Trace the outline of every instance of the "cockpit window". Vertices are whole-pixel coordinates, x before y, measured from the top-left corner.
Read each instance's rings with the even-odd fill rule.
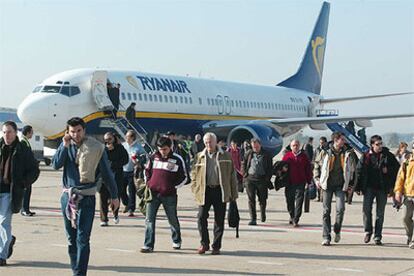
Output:
[[[49,86],[51,85],[47,86],[49,85],[45,86],[44,87],[41,92],[48,93],[58,93],[60,92],[61,86]]]
[[[33,91],[33,93],[35,93],[39,92],[42,88],[42,86],[36,86]]]
[[[80,94],[80,89],[76,86],[63,86],[60,92],[62,94],[69,97],[79,94]]]
[[[60,92],[62,94],[68,96],[70,96],[70,87],[68,86],[63,86]]]
[[[71,96],[73,96],[79,94],[80,94],[80,89],[76,86],[71,86]]]

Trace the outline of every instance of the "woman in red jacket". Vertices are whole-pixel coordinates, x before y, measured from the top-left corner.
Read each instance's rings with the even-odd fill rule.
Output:
[[[287,207],[290,217],[289,224],[293,224],[294,227],[299,227],[298,223],[302,212],[302,208],[304,199],[304,195],[305,187],[308,183],[311,183],[312,176],[311,167],[311,163],[307,156],[300,148],[300,144],[298,140],[292,140],[290,144],[291,150],[284,155],[282,160],[288,163],[289,167],[289,180],[288,184],[285,189],[285,192]]]

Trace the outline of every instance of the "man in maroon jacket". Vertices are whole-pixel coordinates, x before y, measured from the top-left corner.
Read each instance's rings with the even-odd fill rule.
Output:
[[[289,224],[293,224],[294,227],[298,227],[299,220],[302,213],[302,209],[304,197],[305,186],[311,182],[312,176],[311,167],[311,163],[307,156],[300,148],[300,144],[298,140],[292,140],[290,144],[291,150],[285,154],[282,160],[287,162],[289,166],[289,182],[285,189],[285,193],[288,211],[290,216]]]
[[[153,251],[155,240],[155,225],[158,208],[162,204],[169,222],[171,228],[173,244],[174,249],[181,249],[181,238],[180,227],[177,215],[177,194],[176,189],[181,186],[187,183],[188,177],[184,162],[181,156],[173,152],[171,148],[172,142],[168,137],[160,137],[157,142],[158,151],[153,154],[150,159],[145,170],[146,183],[150,190],[152,195],[152,200],[148,202],[146,207],[145,234],[144,246],[140,249],[142,253],[149,253]]]

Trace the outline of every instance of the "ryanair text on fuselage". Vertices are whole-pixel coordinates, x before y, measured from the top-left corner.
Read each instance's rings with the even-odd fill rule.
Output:
[[[135,76],[140,80],[143,90],[160,91],[165,91],[183,93],[191,93],[191,92],[187,86],[187,82],[180,80],[176,80],[159,78],[151,77],[139,76]]]

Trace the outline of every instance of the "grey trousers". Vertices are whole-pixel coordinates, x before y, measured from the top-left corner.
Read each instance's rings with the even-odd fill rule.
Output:
[[[336,200],[336,217],[334,227],[334,232],[338,234],[341,230],[345,209],[345,192],[340,187],[334,190],[332,189],[323,190],[323,238],[330,241],[331,239],[331,206],[334,193],[335,194]]]
[[[404,204],[403,211],[403,222],[406,232],[407,237],[409,241],[412,241],[413,233],[413,219],[414,203],[414,199],[412,198],[405,198],[404,201],[403,206]]]

